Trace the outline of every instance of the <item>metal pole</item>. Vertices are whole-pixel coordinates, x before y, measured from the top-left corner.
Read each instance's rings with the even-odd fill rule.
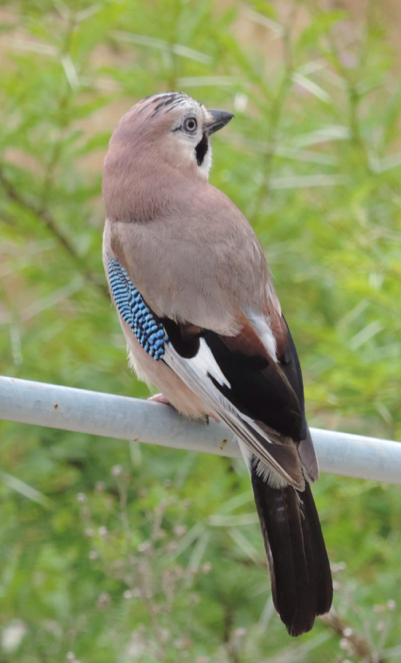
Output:
[[[5,377],[0,377],[0,419],[120,439],[233,457],[240,457],[240,451],[232,433],[221,424],[191,421],[179,415],[168,406],[125,397]],[[391,441],[311,428],[321,471],[396,484],[401,484],[401,443]]]

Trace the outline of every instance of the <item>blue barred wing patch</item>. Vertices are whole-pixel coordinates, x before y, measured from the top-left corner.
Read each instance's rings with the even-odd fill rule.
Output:
[[[132,283],[126,271],[117,259],[109,259],[108,264],[108,270],[111,289],[116,305],[120,314],[125,321],[131,328],[143,349],[152,357],[156,360],[160,360],[164,356],[165,350],[164,344],[167,336],[162,325],[156,321],[140,293]]]

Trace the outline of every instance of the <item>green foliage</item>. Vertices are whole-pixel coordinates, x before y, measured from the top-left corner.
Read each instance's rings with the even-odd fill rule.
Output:
[[[213,3],[209,0],[112,0],[55,2],[20,0],[1,9],[2,58],[0,96],[0,272],[1,374],[146,398],[148,390],[128,373],[123,338],[105,287],[101,261],[103,210],[100,194],[101,164],[112,128],[126,109],[142,96],[165,89],[183,89],[208,105],[234,110],[237,119],[215,139],[212,179],[245,212],[265,247],[282,304],[299,349],[305,376],[308,416],[313,425],[401,439],[400,385],[401,361],[399,301],[401,253],[399,124],[401,92],[381,15],[371,2],[366,16],[355,23],[345,12],[325,10],[318,0],[288,3],[284,13],[281,2]],[[245,469],[239,462],[4,422],[1,427],[1,530],[0,615],[2,630],[2,663],[75,660],[84,663],[183,661],[209,663],[377,661],[399,656],[401,643],[398,609],[401,507],[397,488],[325,475],[314,488],[331,558],[336,567],[336,615],[316,625],[312,634],[292,642],[273,611],[260,534]]]

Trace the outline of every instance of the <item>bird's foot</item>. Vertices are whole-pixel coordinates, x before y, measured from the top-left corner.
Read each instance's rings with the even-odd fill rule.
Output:
[[[161,393],[159,393],[152,396],[147,399],[148,401],[160,403],[168,405],[171,405],[170,401]]]

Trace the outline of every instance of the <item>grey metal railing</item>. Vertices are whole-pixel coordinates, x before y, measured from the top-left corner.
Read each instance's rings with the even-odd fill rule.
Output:
[[[222,425],[212,421],[208,424],[197,421],[191,421],[179,415],[168,406],[126,397],[0,376],[0,419],[114,438],[234,457],[241,455],[233,434]],[[351,434],[312,428],[311,430],[321,471],[352,477],[368,479],[401,485],[401,443],[397,442]]]

